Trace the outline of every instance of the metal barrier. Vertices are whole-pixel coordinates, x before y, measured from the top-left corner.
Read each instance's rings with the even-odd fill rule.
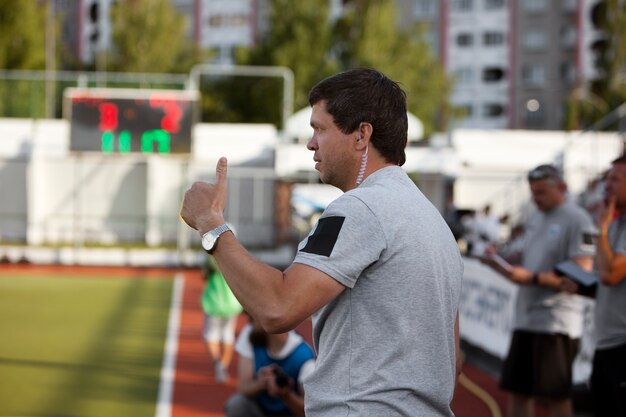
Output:
[[[182,250],[199,243],[199,236],[186,226],[179,217],[180,204],[184,193],[194,180],[214,181],[214,168],[190,160],[186,157],[169,157],[157,155],[109,156],[94,155],[71,155],[65,158],[34,158],[30,160],[0,159],[0,191],[4,195],[0,202],[0,242],[39,245],[68,245],[76,247],[98,245],[134,245],[154,247],[177,247]],[[225,217],[236,227],[241,242],[252,247],[272,247],[280,237],[276,225],[276,195],[280,182],[271,168],[246,168],[230,167],[229,172],[229,194]]]

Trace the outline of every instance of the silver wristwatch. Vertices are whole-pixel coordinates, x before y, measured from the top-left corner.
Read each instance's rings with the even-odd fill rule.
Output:
[[[202,235],[202,245],[203,249],[207,251],[210,255],[215,250],[218,238],[225,232],[231,230],[227,224],[223,224],[209,231]]]

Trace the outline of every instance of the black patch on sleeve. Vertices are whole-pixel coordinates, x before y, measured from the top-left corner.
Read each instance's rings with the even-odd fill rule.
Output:
[[[342,227],[345,217],[333,216],[319,219],[316,230],[309,237],[305,247],[300,251],[329,257],[335,245]]]
[[[597,233],[588,232],[584,232],[583,235],[583,244],[588,245],[595,245],[597,241],[598,235]]]

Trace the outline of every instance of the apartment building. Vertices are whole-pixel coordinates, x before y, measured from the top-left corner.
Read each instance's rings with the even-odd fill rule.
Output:
[[[510,126],[516,128],[557,130],[562,128],[565,114],[564,102],[576,87],[582,75],[582,69],[579,57],[582,44],[577,40],[581,35],[579,1],[575,0],[552,1],[546,0],[519,0],[512,3],[516,6],[511,10],[511,60],[510,65],[511,95],[509,99],[511,107],[510,116]]]
[[[401,24],[406,26],[411,20],[429,26],[428,40],[438,54],[447,72],[455,81],[451,102],[463,110],[465,117],[454,121],[452,127],[478,128],[502,128],[551,130],[563,128],[564,102],[576,88],[584,88],[597,74],[593,66],[593,43],[603,36],[591,23],[593,11],[603,0],[397,0],[402,17]]]

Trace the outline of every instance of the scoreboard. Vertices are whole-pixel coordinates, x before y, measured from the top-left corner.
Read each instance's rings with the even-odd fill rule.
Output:
[[[64,113],[70,124],[70,151],[84,152],[88,151],[112,154],[117,153],[122,154],[134,152],[149,153],[191,153],[191,135],[197,112],[198,100],[198,91],[184,90],[111,89],[107,88],[67,88],[64,94]]]

